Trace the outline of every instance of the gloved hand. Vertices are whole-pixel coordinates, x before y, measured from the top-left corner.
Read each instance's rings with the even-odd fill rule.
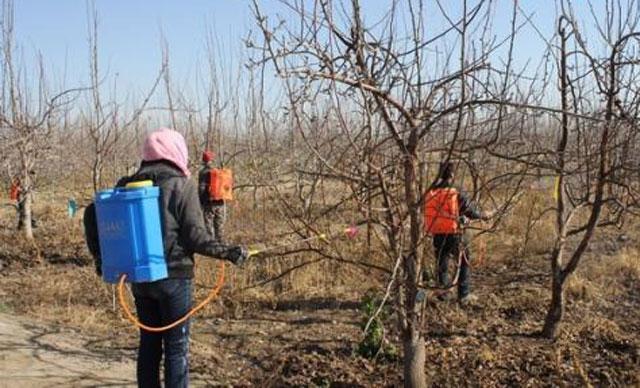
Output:
[[[249,257],[248,251],[243,247],[239,246],[235,246],[231,248],[230,249],[228,255],[228,260],[232,262],[234,265],[239,266],[243,265],[243,264]]]

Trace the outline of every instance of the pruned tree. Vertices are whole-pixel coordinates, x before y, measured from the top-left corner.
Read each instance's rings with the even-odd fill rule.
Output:
[[[637,1],[607,0],[604,14],[592,13],[600,41],[606,49],[603,55],[594,54],[600,49],[584,39],[569,2],[562,2],[563,13],[558,22],[558,34],[560,42],[558,71],[562,110],[559,136],[556,143],[554,167],[556,182],[554,191],[556,236],[551,258],[552,296],[542,332],[545,337],[555,337],[564,312],[564,289],[567,280],[578,267],[598,228],[616,226],[621,227],[628,216],[638,212],[640,196],[639,176],[640,168],[637,156],[632,150],[639,146],[638,116],[640,109],[640,87],[638,49],[640,45],[640,33],[637,29],[640,18],[640,9]]]
[[[34,187],[34,174],[43,154],[49,151],[51,146],[49,139],[65,110],[82,89],[67,89],[55,93],[51,93],[45,74],[42,58],[38,56],[37,67],[34,73],[30,73],[15,56],[16,50],[14,35],[14,6],[12,0],[3,0],[1,25],[2,35],[2,54],[1,58],[2,74],[2,99],[0,103],[0,135],[3,139],[3,145],[7,153],[15,152],[18,163],[17,172],[21,182],[22,198],[18,213],[26,239],[33,240],[34,236],[32,226],[32,210]]]
[[[423,283],[423,248],[427,238],[422,227],[422,201],[433,180],[433,165],[443,159],[454,160],[472,172],[479,190],[494,185],[508,186],[496,199],[509,202],[520,190],[528,166],[504,171],[488,170],[482,174],[498,173],[499,177],[479,176],[476,162],[493,158],[484,151],[490,146],[497,149],[510,147],[504,141],[511,138],[514,129],[502,127],[517,114],[506,112],[506,104],[527,106],[528,93],[521,94],[522,102],[507,99],[507,87],[514,83],[509,48],[504,69],[495,68],[489,58],[501,47],[512,47],[517,30],[515,3],[511,35],[501,40],[491,40],[491,1],[462,1],[455,16],[439,2],[390,2],[389,11],[374,23],[366,24],[359,0],[341,1],[318,0],[313,2],[282,1],[285,16],[273,21],[254,0],[255,17],[262,36],[259,43],[249,42],[255,53],[253,66],[271,66],[282,79],[288,99],[287,109],[298,145],[289,149],[293,157],[292,172],[309,180],[309,190],[302,194],[311,195],[332,184],[332,196],[321,210],[310,212],[311,205],[302,201],[302,209],[295,209],[283,195],[284,214],[301,236],[316,233],[342,218],[354,217],[348,210],[355,208],[386,258],[382,260],[349,256],[339,249],[314,248],[322,258],[374,268],[385,275],[388,283],[385,301],[392,297],[404,350],[404,377],[406,386],[425,387],[425,302],[420,288]],[[427,5],[430,12],[438,12],[447,26],[444,30],[426,34]],[[475,35],[479,44],[470,44],[470,37]],[[449,38],[458,42],[449,46]]]
[[[118,149],[122,144],[121,137],[127,134],[138,122],[145,111],[160,82],[164,79],[168,94],[170,85],[167,73],[168,63],[168,49],[163,45],[163,56],[161,66],[153,84],[140,102],[132,108],[130,114],[126,114],[121,104],[117,101],[116,78],[113,87],[110,100],[105,102],[102,91],[105,87],[107,76],[102,74],[100,70],[98,37],[99,27],[98,13],[94,3],[91,3],[87,16],[89,49],[90,101],[89,107],[83,112],[79,125],[88,135],[92,149],[90,160],[93,190],[96,191],[103,187],[103,174],[106,163],[112,161]],[[170,103],[171,117],[175,120],[173,105]]]
[[[91,3],[93,7],[88,10],[88,37],[90,53],[89,60],[89,68],[91,91],[91,108],[87,113],[87,122],[82,124],[90,138],[93,147],[91,167],[93,190],[97,191],[102,187],[104,166],[109,157],[114,151],[119,139],[118,116],[118,107],[115,102],[104,104],[101,91],[104,81],[101,77],[99,65],[98,26],[98,16],[95,3]]]

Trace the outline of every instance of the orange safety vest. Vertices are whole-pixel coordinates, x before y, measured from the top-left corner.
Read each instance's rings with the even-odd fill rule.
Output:
[[[431,190],[425,195],[424,208],[424,227],[425,231],[431,234],[456,234],[460,232],[458,221],[459,217],[459,196],[458,191],[454,188],[439,188]]]
[[[14,182],[14,183],[11,184],[9,195],[11,201],[18,201],[19,197],[20,188],[18,184]]]
[[[233,175],[231,169],[219,169],[215,168],[210,170],[209,188],[208,189],[210,199],[215,200],[233,200],[232,190],[233,192]]]

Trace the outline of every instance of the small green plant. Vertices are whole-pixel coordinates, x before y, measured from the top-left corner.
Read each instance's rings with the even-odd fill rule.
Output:
[[[364,337],[356,349],[357,354],[368,359],[382,359],[393,360],[397,358],[397,349],[385,339],[385,333],[384,322],[388,316],[388,310],[386,306],[375,316],[381,301],[373,292],[368,292],[363,298],[361,304],[361,311],[363,315],[360,326],[364,332]]]
[[[11,311],[10,307],[9,306],[5,304],[0,302],[0,313],[10,313]]]

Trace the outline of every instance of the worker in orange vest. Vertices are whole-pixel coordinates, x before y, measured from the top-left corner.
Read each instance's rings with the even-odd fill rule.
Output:
[[[12,202],[15,202],[16,211],[18,222],[18,226],[16,227],[20,230],[23,229],[24,223],[23,217],[24,213],[24,209],[26,198],[26,193],[22,185],[20,178],[16,176],[12,180],[9,193],[9,197]],[[37,222],[35,216],[32,211],[31,220],[32,228],[37,228]],[[33,175],[35,173],[31,172],[29,173]]]
[[[477,219],[488,220],[493,216],[493,212],[483,212],[462,192],[453,186],[454,174],[454,165],[447,161],[441,163],[437,179],[432,189],[426,193],[424,204],[424,225],[425,231],[433,236],[433,243],[437,264],[437,279],[439,287],[449,287],[448,260],[461,258],[457,285],[458,299],[462,305],[473,301],[477,298],[470,293],[470,271],[469,264],[471,260],[468,238],[463,234],[463,225],[470,219]],[[448,293],[443,293],[439,298],[444,299],[448,298]]]
[[[18,224],[17,228],[20,230],[23,229],[24,222],[23,221],[23,213],[24,205],[26,198],[25,193],[22,186],[20,178],[16,176],[13,178],[10,189],[10,200],[15,202]],[[32,226],[35,222],[32,217]]]
[[[20,180],[18,177],[14,177],[12,180],[10,188],[9,195],[11,201],[15,201],[17,203],[19,202],[19,198],[22,190],[21,189]]]
[[[226,213],[225,200],[216,197],[212,192],[211,187],[213,171],[214,171],[213,161],[215,154],[211,151],[205,150],[202,155],[202,167],[199,173],[199,196],[207,229],[211,235],[215,237],[218,242],[222,243],[224,236],[224,224],[226,217]]]

